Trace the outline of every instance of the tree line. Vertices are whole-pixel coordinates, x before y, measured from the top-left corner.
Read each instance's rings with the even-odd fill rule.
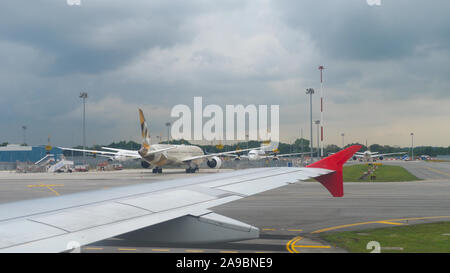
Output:
[[[223,145],[219,144],[203,145],[196,145],[203,149],[205,153],[214,153],[251,148],[257,148],[261,146],[262,141],[249,141],[247,142],[241,142],[233,144],[227,144]],[[296,139],[292,144],[279,142],[277,153],[282,154],[289,153],[310,152],[309,140],[301,138],[302,139]],[[411,153],[411,147],[403,147],[375,144],[373,144],[368,147],[359,143],[352,143],[345,146],[345,148],[357,144],[363,146],[361,152],[368,150],[372,152],[387,153],[404,152]],[[450,147],[419,146],[414,148],[414,155],[427,155],[431,156],[444,155],[450,155]],[[101,150],[102,146],[121,149],[136,150],[140,149],[141,144],[133,141],[124,141],[113,142],[108,145],[96,145],[85,149]],[[334,153],[339,151],[343,148],[333,144],[331,144],[324,147],[324,153],[327,154]],[[172,144],[179,145],[183,144],[188,145],[192,145],[189,141],[181,139],[181,140],[162,141],[160,144]],[[71,151],[65,151],[64,155],[71,155]],[[83,149],[83,146],[78,146],[73,148]],[[313,152],[316,152],[317,147],[313,147]],[[74,152],[74,155],[82,154]]]

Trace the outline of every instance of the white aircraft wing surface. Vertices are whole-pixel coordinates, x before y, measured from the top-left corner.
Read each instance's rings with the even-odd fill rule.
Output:
[[[377,157],[389,155],[397,155],[406,154],[406,152],[396,152],[398,153],[393,153],[377,154],[372,154],[371,156],[372,158]]]
[[[302,155],[311,154],[311,152],[305,152],[301,153],[294,153],[284,154],[270,155],[270,157],[287,157],[297,155]]]
[[[221,156],[226,155],[233,156],[233,154],[235,154],[246,151],[253,150],[257,150],[262,148],[248,148],[250,149],[245,149],[230,151],[218,153],[214,153],[197,156],[189,157],[182,160],[182,161],[187,162],[193,160],[204,158],[208,158],[216,156]]]
[[[80,149],[73,148],[57,147],[63,150],[73,151],[82,152],[97,154],[110,155],[114,155],[115,153],[116,152],[100,151],[96,150]]]
[[[141,157],[138,152],[139,151],[122,149],[103,147],[101,148],[104,149],[114,151],[121,154],[121,155],[130,156],[135,156],[139,158],[141,158]],[[175,146],[170,146],[172,147],[162,148],[163,149],[149,150],[147,153],[147,155],[151,154],[158,153],[169,150],[175,149],[177,147]]]
[[[144,234],[143,239],[156,234],[159,239],[164,240],[174,236],[163,236],[174,229],[175,235],[182,239],[187,238],[209,238],[213,241],[221,241],[251,238],[260,234],[258,229],[241,222],[210,212],[210,208],[301,180],[315,178],[327,188],[334,197],[343,196],[342,175],[342,165],[361,146],[353,146],[304,168],[266,168],[250,169],[144,184],[71,194],[49,198],[29,200],[0,205],[0,252],[62,252],[105,239],[121,235]],[[165,224],[164,229],[156,229],[160,224]]]
[[[104,151],[94,150],[80,149],[72,148],[58,147],[63,150],[82,152],[91,153],[96,155],[113,156],[119,155],[127,157],[136,158],[141,158],[137,151],[129,150],[120,150],[123,152],[113,151]]]

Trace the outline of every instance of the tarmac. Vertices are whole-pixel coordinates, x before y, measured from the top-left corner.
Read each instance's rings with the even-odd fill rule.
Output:
[[[154,245],[147,243],[130,241],[119,238],[112,238],[83,247],[81,252],[134,252],[221,253],[289,252],[294,253],[321,252],[346,252],[329,244],[319,238],[320,233],[350,230],[354,230],[450,220],[450,162],[438,163],[423,162],[383,161],[383,164],[401,165],[422,180],[411,182],[349,182],[344,185],[345,194],[343,198],[334,198],[317,182],[300,182],[213,208],[215,212],[244,222],[260,228],[261,234],[259,239],[230,243],[198,245]],[[181,178],[186,176],[184,169],[165,169],[163,174],[154,174],[149,170],[140,169],[104,172],[70,173],[51,174],[45,173],[33,173],[21,174],[13,172],[0,172],[0,203],[4,203],[27,199],[62,195],[76,192],[142,183],[149,183],[169,179]],[[199,173],[187,175],[206,175],[213,172],[234,171],[230,169],[215,170],[211,169],[201,169]]]

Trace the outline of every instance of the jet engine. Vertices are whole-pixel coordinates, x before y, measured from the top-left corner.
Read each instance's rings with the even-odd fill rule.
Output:
[[[150,166],[150,164],[149,163],[145,161],[141,161],[141,166],[144,168],[149,168]]]
[[[274,161],[278,161],[279,159],[279,158],[275,156],[271,159]]]
[[[356,162],[357,158],[356,156],[355,156],[353,156],[353,160],[355,160]]]
[[[382,156],[380,156],[379,159],[382,160],[385,158]]]
[[[213,157],[209,160],[207,162],[208,167],[212,168],[216,168],[216,169],[220,168],[222,164],[222,160],[219,157],[215,156]]]

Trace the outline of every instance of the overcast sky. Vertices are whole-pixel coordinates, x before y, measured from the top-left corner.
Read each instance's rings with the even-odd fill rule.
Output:
[[[410,146],[410,133],[414,132],[416,145],[450,146],[450,20],[448,15],[450,0],[381,0],[381,6],[369,6],[365,0],[250,0],[155,1],[81,0],[81,6],[69,6],[65,0],[4,0],[0,8],[0,142],[21,143],[23,139],[22,124],[27,126],[27,142],[33,145],[46,144],[49,134],[53,145],[72,146],[82,143],[82,105],[79,92],[88,92],[87,111],[87,144],[105,144],[120,140],[139,140],[138,106],[144,110],[153,136],[166,133],[164,123],[170,120],[170,109],[177,104],[193,105],[193,96],[203,96],[203,104],[280,104],[280,139],[288,143],[298,137],[302,127],[305,138],[309,138],[309,100],[304,90],[309,87],[320,89],[318,65],[324,65],[325,119],[325,143],[342,145],[341,133],[345,133],[345,142],[375,143],[404,146]],[[314,120],[319,118],[318,95],[314,96]]]

